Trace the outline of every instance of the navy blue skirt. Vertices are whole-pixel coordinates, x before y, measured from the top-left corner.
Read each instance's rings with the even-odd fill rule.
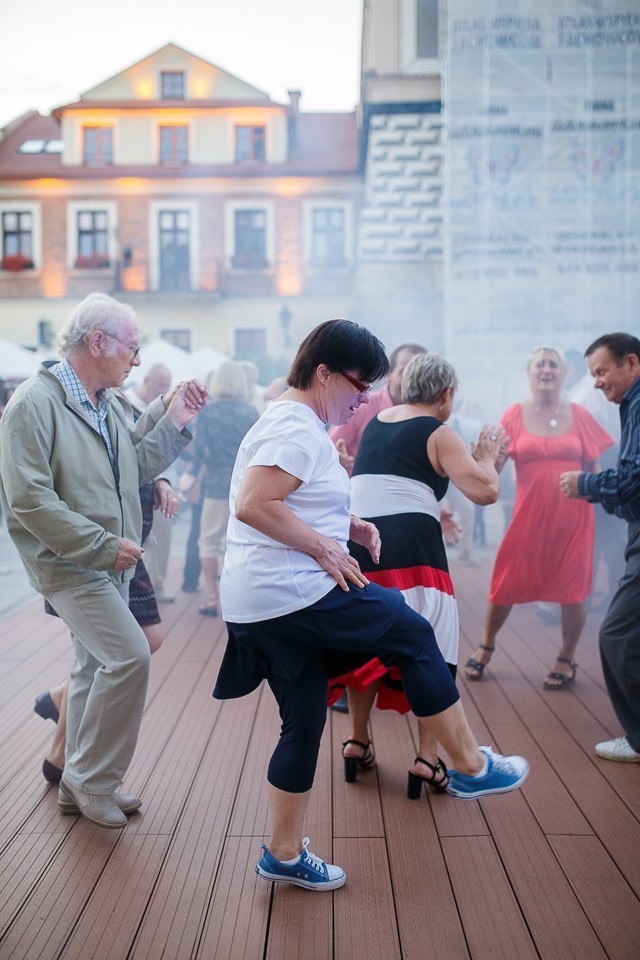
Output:
[[[449,707],[460,698],[450,671],[439,650],[430,624],[407,605],[401,592],[371,583],[365,588],[350,587],[347,593],[337,586],[311,606],[284,616],[253,623],[227,623],[228,637],[226,650],[213,693],[216,699],[231,699],[249,694],[265,679],[276,677],[294,682],[303,676],[306,662],[318,663],[318,654],[322,654],[327,680],[358,668],[376,656],[387,666],[397,666],[401,673],[406,694],[413,711],[417,716],[433,715]]]

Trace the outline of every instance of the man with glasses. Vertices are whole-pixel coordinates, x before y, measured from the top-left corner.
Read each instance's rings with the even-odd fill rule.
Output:
[[[100,826],[118,829],[142,803],[138,798],[115,793],[133,757],[145,702],[150,656],[148,641],[127,606],[128,582],[142,553],[140,542],[142,527],[139,485],[156,477],[192,439],[186,428],[204,405],[206,390],[194,381],[179,385],[169,396],[155,400],[130,434],[123,410],[109,389],[120,387],[133,368],[140,364],[138,331],[134,310],[103,293],[90,294],[71,315],[60,334],[61,362],[45,361],[35,377],[20,385],[0,421],[0,496],[7,520],[7,529],[18,550],[32,586],[47,599],[69,627],[75,655],[68,696],[65,770],[60,784],[59,805],[63,813],[79,813]]]

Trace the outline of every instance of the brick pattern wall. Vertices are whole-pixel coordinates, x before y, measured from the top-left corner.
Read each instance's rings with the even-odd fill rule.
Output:
[[[370,120],[366,162],[365,201],[360,217],[359,258],[361,262],[380,260],[391,261],[409,261],[443,257],[442,197],[443,185],[442,173],[443,149],[441,137],[442,123],[439,114],[425,113],[372,114]]]

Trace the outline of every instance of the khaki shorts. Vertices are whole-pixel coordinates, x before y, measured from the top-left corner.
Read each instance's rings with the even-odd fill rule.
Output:
[[[198,542],[199,554],[201,558],[219,558],[223,556],[225,551],[226,532],[229,516],[228,499],[221,500],[204,497],[200,531],[200,536]]]

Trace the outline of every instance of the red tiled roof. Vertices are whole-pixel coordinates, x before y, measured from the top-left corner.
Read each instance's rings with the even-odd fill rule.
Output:
[[[35,177],[51,177],[60,176],[61,166],[60,155],[43,153],[31,154],[20,153],[19,147],[28,140],[56,140],[60,138],[60,127],[58,122],[50,116],[44,116],[35,111],[31,111],[18,118],[3,128],[3,137],[0,141],[0,179],[29,179]]]
[[[5,137],[0,142],[0,180],[17,180],[39,178],[54,178],[86,180],[100,180],[121,177],[137,177],[159,179],[214,177],[264,178],[283,176],[318,176],[355,175],[358,170],[358,133],[355,113],[316,114],[294,113],[296,136],[288,161],[280,164],[189,164],[185,166],[138,165],[97,167],[63,166],[59,154],[20,154],[19,147],[27,140],[52,140],[60,138],[60,126],[54,116],[43,116],[33,111],[4,128]]]

